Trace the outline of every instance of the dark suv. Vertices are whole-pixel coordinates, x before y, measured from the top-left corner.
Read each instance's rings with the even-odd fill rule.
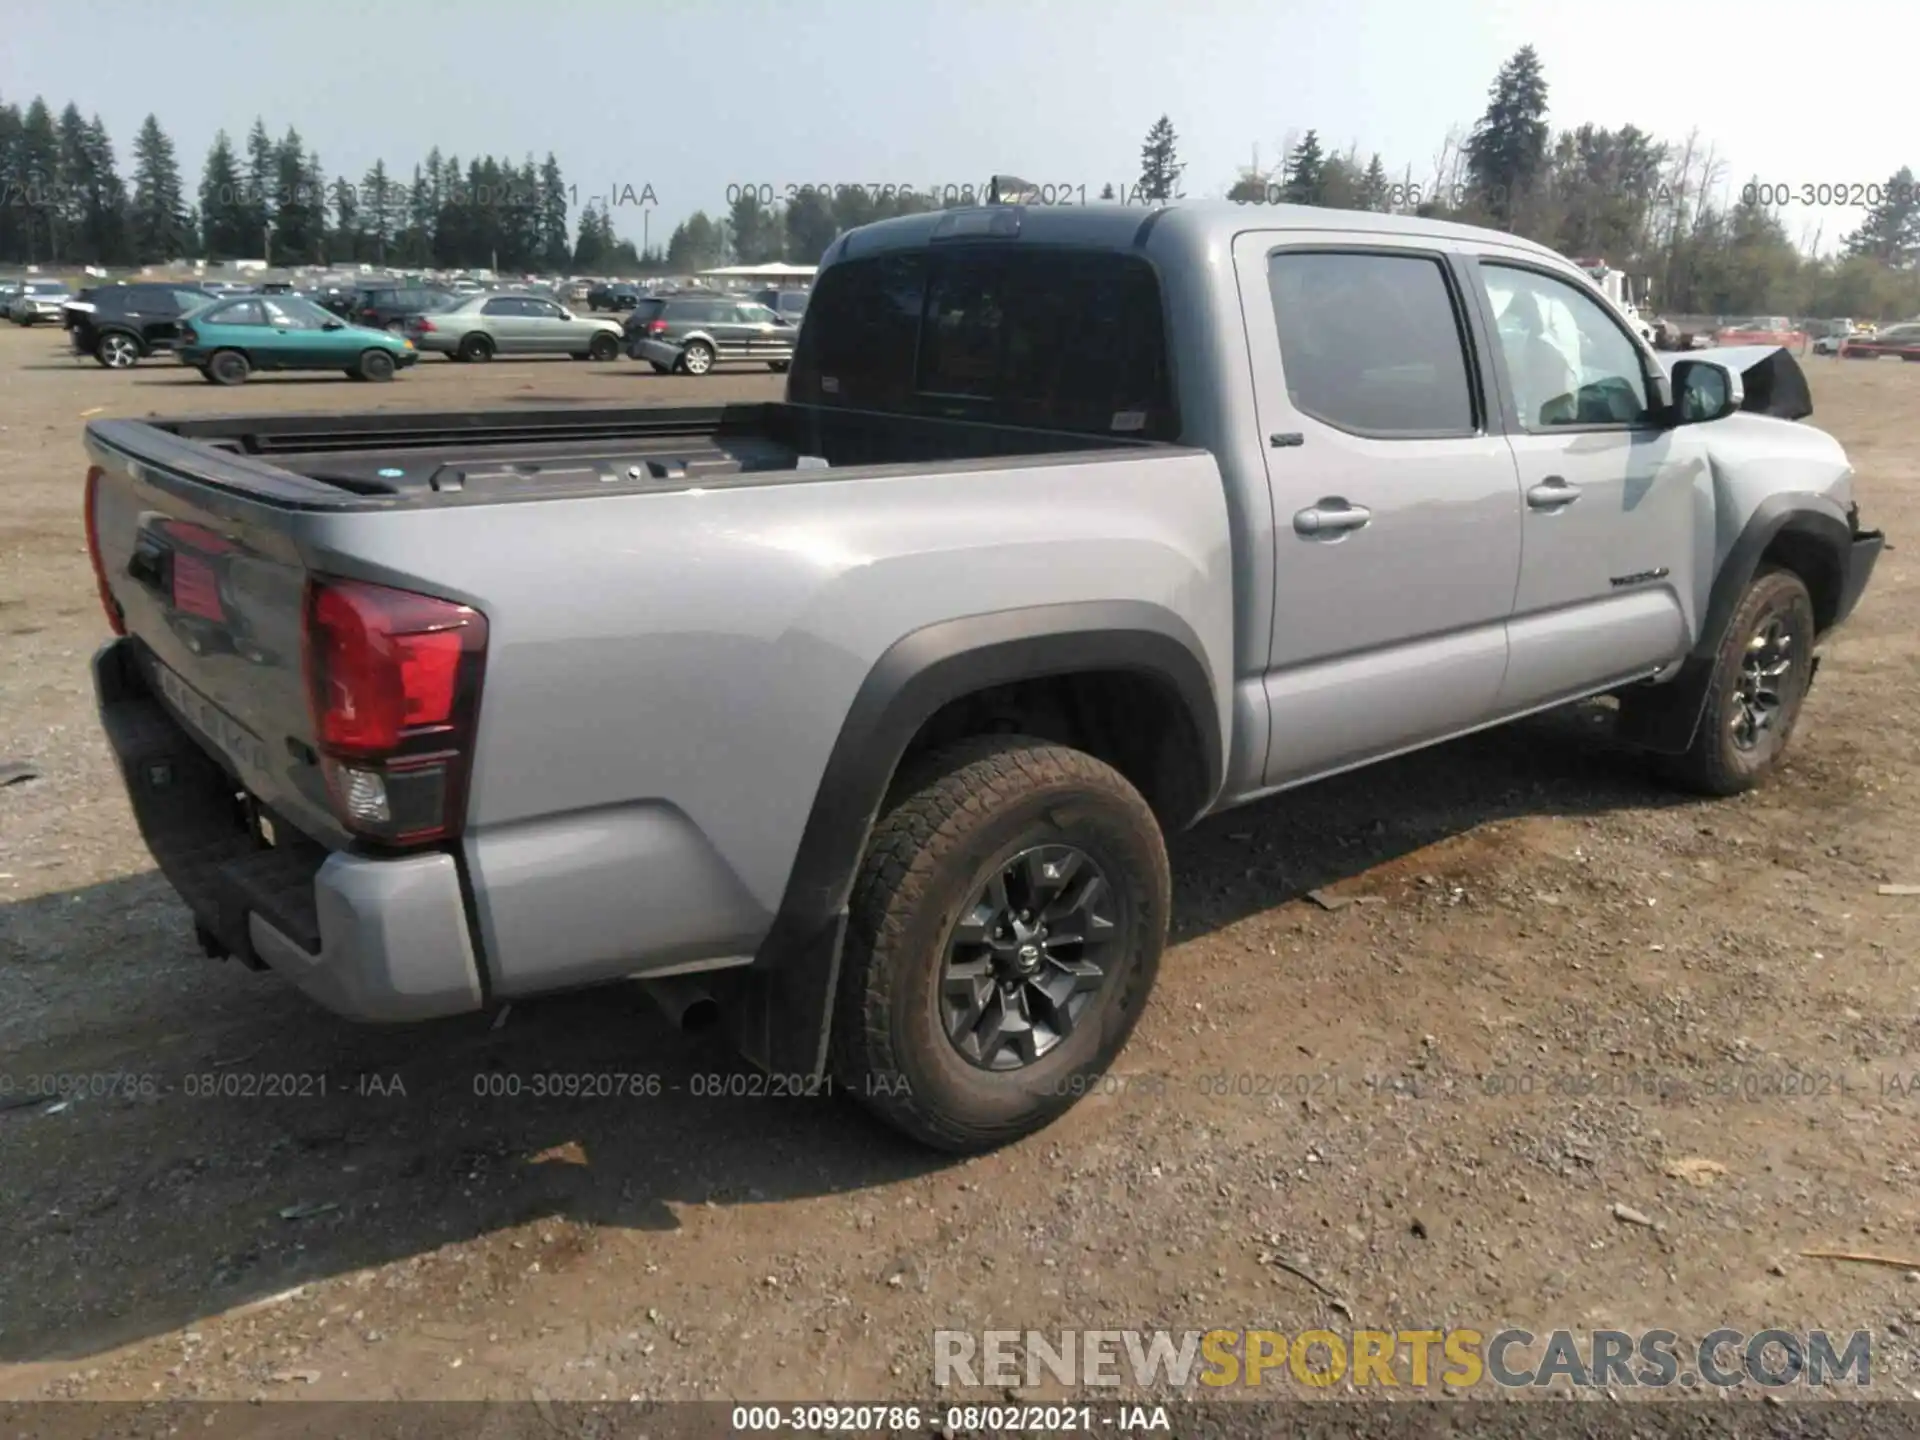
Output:
[[[87,288],[62,308],[74,352],[91,355],[105,368],[128,368],[150,355],[171,351],[177,339],[179,322],[184,315],[219,297],[213,292],[193,283],[145,282]]]
[[[774,311],[779,316],[797,326],[805,314],[810,291],[786,288],[769,288],[755,292],[752,299]]]
[[[751,298],[708,293],[659,296],[642,299],[623,326],[628,357],[649,362],[657,372],[704,375],[721,363],[759,363],[778,373],[789,368],[798,326]]]
[[[634,308],[643,297],[638,284],[627,282],[614,281],[595,284],[588,289],[586,302],[590,310],[622,311]]]
[[[363,287],[356,292],[343,317],[357,325],[399,332],[404,330],[407,317],[436,310],[455,299],[452,291],[429,286],[388,284]]]

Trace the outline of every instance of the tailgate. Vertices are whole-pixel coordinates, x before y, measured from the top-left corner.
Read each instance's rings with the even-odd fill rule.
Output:
[[[150,694],[257,799],[276,815],[331,847],[343,847],[349,838],[333,816],[316,752],[304,674],[303,642],[304,564],[270,504],[193,480],[172,466],[163,471],[108,448],[93,446],[87,498],[90,536],[97,547],[102,580],[131,638],[131,661]]]

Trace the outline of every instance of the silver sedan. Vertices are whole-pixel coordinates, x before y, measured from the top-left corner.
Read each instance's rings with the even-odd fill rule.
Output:
[[[580,316],[551,300],[531,295],[483,292],[461,298],[444,307],[406,318],[406,333],[420,351],[436,351],[457,360],[476,362],[507,355],[569,355],[575,358],[609,361],[621,354],[622,327],[619,321]]]

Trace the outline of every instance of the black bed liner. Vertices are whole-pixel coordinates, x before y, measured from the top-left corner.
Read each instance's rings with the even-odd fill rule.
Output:
[[[1166,446],[1124,435],[1094,435],[938,418],[768,402],[713,406],[254,415],[92,422],[89,436],[159,468],[304,508],[337,508],[343,503],[450,503],[734,483],[760,483],[856,467],[972,462]],[[210,469],[202,462],[229,456],[241,464]]]

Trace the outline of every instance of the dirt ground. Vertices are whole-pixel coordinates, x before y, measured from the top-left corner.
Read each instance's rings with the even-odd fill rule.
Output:
[[[432,360],[378,390],[331,378],[264,379],[229,392],[162,362],[117,375],[67,358],[59,331],[0,327],[0,755],[38,770],[0,798],[0,1398],[930,1398],[933,1329],[1320,1326],[1873,1330],[1876,1394],[1915,1389],[1920,1273],[1800,1257],[1816,1247],[1920,1259],[1920,898],[1878,895],[1883,882],[1920,882],[1920,568],[1920,368],[1810,360],[1818,419],[1850,448],[1864,513],[1894,540],[1854,621],[1830,646],[1786,772],[1762,792],[1721,804],[1674,799],[1607,739],[1605,713],[1559,714],[1352,775],[1214,821],[1175,842],[1176,936],[1155,998],[1111,1085],[1038,1138],[958,1164],[914,1151],[842,1101],[696,1097],[737,1067],[708,1042],[671,1033],[637,995],[607,990],[436,1025],[370,1030],[329,1017],[277,980],[199,955],[187,917],[143,850],[93,716],[85,660],[106,633],[83,548],[81,425],[90,415],[774,397],[778,378],[663,379],[642,366],[529,361],[465,368]],[[550,1069],[660,1076],[663,1094],[584,1101],[477,1094]],[[45,1075],[110,1078],[65,1104],[25,1103]],[[1377,900],[1323,909],[1309,890]]]

